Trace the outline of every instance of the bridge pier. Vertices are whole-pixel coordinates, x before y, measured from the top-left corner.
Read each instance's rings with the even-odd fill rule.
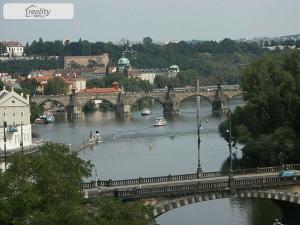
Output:
[[[72,119],[74,118],[83,117],[84,115],[84,114],[81,107],[75,106],[68,106],[67,109],[67,117]]]
[[[130,115],[131,113],[131,105],[127,104],[117,104],[115,109],[116,113],[116,114],[121,115]]]
[[[164,103],[163,104],[163,111],[164,115],[176,115],[180,113],[179,108],[179,104],[176,102],[166,102]]]

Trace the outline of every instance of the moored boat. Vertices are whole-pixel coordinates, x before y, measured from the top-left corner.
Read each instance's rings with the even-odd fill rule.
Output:
[[[146,115],[150,115],[151,113],[150,109],[148,108],[143,108],[141,112],[141,115],[144,115],[142,116]]]
[[[44,121],[47,123],[52,123],[56,120],[55,119],[53,115],[47,115],[44,117]]]
[[[163,126],[167,125],[167,122],[164,117],[157,117],[155,120],[154,126],[156,127]]]
[[[45,124],[45,122],[43,118],[36,118],[34,121],[35,124]]]

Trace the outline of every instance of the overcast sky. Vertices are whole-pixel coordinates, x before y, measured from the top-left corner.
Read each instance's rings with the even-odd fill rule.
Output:
[[[0,30],[0,40],[19,40],[23,42],[31,41],[41,37],[45,40],[52,40],[62,39],[78,40],[80,37],[92,41],[117,41],[123,38],[134,40],[140,40],[146,36],[150,36],[156,41],[181,40],[190,40],[194,39],[207,40],[219,40],[226,37],[234,39],[259,37],[262,36],[279,36],[300,33],[300,0],[72,0],[67,1],[59,0],[28,0],[0,0],[2,9],[3,3],[20,2],[24,3],[40,2],[51,3],[57,2],[62,3],[64,2],[73,3],[75,7],[75,16],[73,20],[4,20],[1,9]]]

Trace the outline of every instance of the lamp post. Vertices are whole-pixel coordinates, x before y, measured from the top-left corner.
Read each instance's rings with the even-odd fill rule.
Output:
[[[21,144],[21,149],[22,155],[24,150],[23,137],[23,121],[21,121],[21,141],[20,146]]]
[[[6,140],[7,142],[6,137],[6,132],[5,128],[7,127],[7,124],[5,120],[6,114],[6,108],[4,108],[4,113],[3,122],[3,126],[4,142],[4,162],[5,160],[4,165],[6,167],[4,167],[6,171],[7,166],[7,162],[6,147]]]
[[[198,96],[196,97],[197,105],[197,127],[198,143],[198,163],[197,172],[197,176],[199,179],[201,172],[202,174],[200,159],[200,145],[201,141],[200,134],[201,123],[199,115],[200,101],[200,96]]]
[[[229,142],[228,146],[229,144],[230,160],[230,172],[232,175],[233,169],[232,154],[232,124],[231,115],[231,111],[229,108],[228,115],[228,120],[229,126],[229,130],[227,130],[229,133]]]

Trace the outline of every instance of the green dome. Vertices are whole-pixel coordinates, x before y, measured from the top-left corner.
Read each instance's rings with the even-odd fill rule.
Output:
[[[119,59],[118,64],[119,65],[130,65],[130,62],[127,58],[123,57]]]

